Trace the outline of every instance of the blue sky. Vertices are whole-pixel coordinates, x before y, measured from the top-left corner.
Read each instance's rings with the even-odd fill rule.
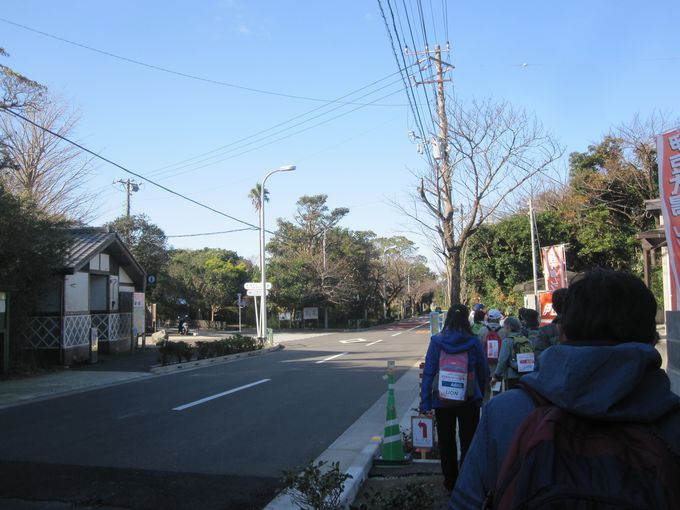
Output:
[[[404,91],[399,92],[397,67],[376,0],[321,1],[86,1],[52,2],[32,0],[4,0],[1,18],[87,46],[152,65],[216,81],[283,94],[265,94],[182,77],[116,59],[0,21],[0,43],[12,56],[2,62],[48,87],[78,108],[82,116],[74,136],[80,143],[114,161],[223,212],[256,225],[258,220],[246,194],[268,171],[286,164],[297,164],[296,172],[272,176],[268,182],[267,227],[273,231],[276,217],[291,218],[299,196],[326,193],[330,207],[347,207],[351,210],[342,225],[355,230],[372,230],[382,236],[405,234],[418,241],[389,200],[405,201],[415,182],[411,172],[425,164],[406,135],[414,127]],[[678,117],[678,84],[680,80],[680,47],[677,43],[680,1],[467,2],[447,2],[448,24],[442,17],[444,0],[422,2],[430,43],[451,43],[455,95],[463,100],[491,98],[531,111],[562,142],[567,152],[584,150],[614,126],[658,109]],[[240,225],[145,184],[132,198],[132,213],[145,213],[169,235],[240,229]],[[101,193],[97,225],[123,213],[124,193],[111,182],[129,176],[103,162],[97,165],[88,189]],[[185,248],[216,247],[231,249],[248,258],[258,254],[258,233],[251,231],[204,237],[170,238],[172,246]],[[269,139],[263,130],[319,107],[315,119]],[[358,93],[346,101],[372,105],[359,108],[315,101],[334,99],[382,79],[363,93],[386,87],[361,99]],[[191,165],[166,167],[256,134],[238,151],[239,144],[226,147],[218,158],[190,160]],[[415,10],[418,2],[405,2]]]

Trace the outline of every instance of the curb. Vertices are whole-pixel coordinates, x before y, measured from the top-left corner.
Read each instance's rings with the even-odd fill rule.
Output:
[[[157,375],[172,373],[223,364],[235,359],[257,356],[283,349],[284,347],[281,343],[275,346],[254,351],[250,351],[236,354],[222,356],[213,358],[209,358],[182,363],[169,364],[164,366],[160,365],[150,367],[150,373]]]

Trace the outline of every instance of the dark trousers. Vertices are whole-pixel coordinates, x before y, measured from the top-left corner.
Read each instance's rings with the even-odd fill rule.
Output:
[[[438,436],[442,470],[444,477],[444,484],[448,490],[452,490],[458,477],[459,467],[456,439],[457,434],[460,439],[461,450],[460,465],[461,465],[470,445],[480,419],[480,408],[475,405],[462,405],[454,407],[435,408],[436,424]]]

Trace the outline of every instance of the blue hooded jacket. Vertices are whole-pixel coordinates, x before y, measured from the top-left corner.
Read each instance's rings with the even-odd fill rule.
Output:
[[[426,356],[421,387],[421,398],[420,411],[425,412],[443,406],[438,397],[438,391],[433,386],[435,378],[439,370],[439,358],[442,351],[451,354],[469,352],[469,365],[475,372],[477,383],[474,389],[474,400],[477,405],[481,404],[485,387],[489,379],[489,367],[478,337],[461,331],[447,330],[439,334],[432,336],[430,342]]]
[[[671,392],[669,378],[661,366],[661,356],[653,346],[641,343],[623,343],[618,345],[596,346],[565,344],[552,346],[543,352],[538,370],[521,378],[522,382],[554,404],[576,415],[614,422],[656,423],[672,450],[680,456],[680,397]],[[516,431],[525,417],[536,407],[525,391],[514,389],[493,398],[483,406],[481,419],[450,500],[449,508],[457,510],[480,509],[487,493],[494,490],[501,466]]]

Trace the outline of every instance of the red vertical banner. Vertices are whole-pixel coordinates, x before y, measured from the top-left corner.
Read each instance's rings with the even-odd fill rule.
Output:
[[[541,248],[542,252],[543,267],[545,282],[545,291],[551,292],[557,289],[567,287],[567,277],[566,266],[565,245],[563,244]]]
[[[548,292],[543,292],[539,294],[540,308],[540,321],[541,325],[545,325],[550,323],[557,317],[557,313],[554,310],[552,306],[552,291]]]
[[[678,310],[678,297],[680,293],[680,280],[678,276],[678,269],[680,265],[680,128],[657,136],[657,158],[660,196],[669,257],[671,276],[671,310]]]

